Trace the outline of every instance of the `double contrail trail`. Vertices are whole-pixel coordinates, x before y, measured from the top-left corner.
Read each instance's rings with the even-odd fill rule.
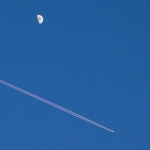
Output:
[[[58,105],[43,98],[29,92],[20,88],[9,83],[5,81],[1,80],[0,79],[0,83],[9,87],[13,89],[23,93],[38,100],[43,102],[51,106],[56,108],[69,114],[76,117],[89,123],[104,129],[111,132],[115,132],[114,131],[108,128],[93,121],[82,116],[67,109]]]

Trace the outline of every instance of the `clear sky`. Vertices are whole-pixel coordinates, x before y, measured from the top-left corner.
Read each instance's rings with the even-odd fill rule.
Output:
[[[149,150],[150,146],[149,142],[150,136],[150,70],[150,0],[129,0],[123,1],[117,0],[113,1],[97,0],[35,0],[6,0],[1,2],[0,7],[0,79],[4,80],[49,100],[82,115],[103,125],[116,131],[112,133],[87,123],[63,112],[7,87],[0,83],[0,149],[5,150],[34,150],[47,150],[51,149],[56,150],[122,150]],[[36,17],[37,13],[43,15],[44,19],[43,24],[38,24]]]

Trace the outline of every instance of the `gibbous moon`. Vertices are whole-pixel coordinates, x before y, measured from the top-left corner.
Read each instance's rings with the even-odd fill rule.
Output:
[[[43,21],[43,17],[41,15],[37,15],[37,19],[39,24],[41,24]]]

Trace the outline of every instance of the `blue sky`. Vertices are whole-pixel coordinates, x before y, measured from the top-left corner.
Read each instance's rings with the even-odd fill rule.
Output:
[[[71,110],[114,130],[116,133],[111,133],[87,123],[16,91],[2,85],[0,85],[0,149],[7,150],[11,149],[20,150],[32,149],[41,150],[45,149],[64,150],[68,149],[75,150],[84,150],[99,149],[108,150],[112,149],[117,150],[125,150],[129,149],[146,150],[150,149],[149,141],[150,137],[150,119],[149,115],[150,97],[150,66],[150,11],[149,9],[150,1],[134,0],[121,1],[117,0],[113,1],[85,0],[76,1],[64,0],[66,1],[58,0],[52,1],[48,0],[36,1],[28,0],[24,1],[14,0],[6,0],[1,2],[0,9],[1,24],[0,33],[0,79],[4,80],[47,99],[53,102]],[[36,18],[37,13],[43,15],[44,19],[43,24],[39,25]]]

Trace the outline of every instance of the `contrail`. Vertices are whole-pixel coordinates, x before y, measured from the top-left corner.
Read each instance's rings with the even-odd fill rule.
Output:
[[[114,131],[108,128],[93,121],[82,116],[67,109],[58,105],[43,98],[29,92],[18,87],[11,84],[5,81],[1,80],[0,79],[0,83],[9,87],[25,94],[36,99],[45,103],[60,110],[65,112],[80,119],[85,121],[89,123],[104,129],[111,132],[115,132]]]

